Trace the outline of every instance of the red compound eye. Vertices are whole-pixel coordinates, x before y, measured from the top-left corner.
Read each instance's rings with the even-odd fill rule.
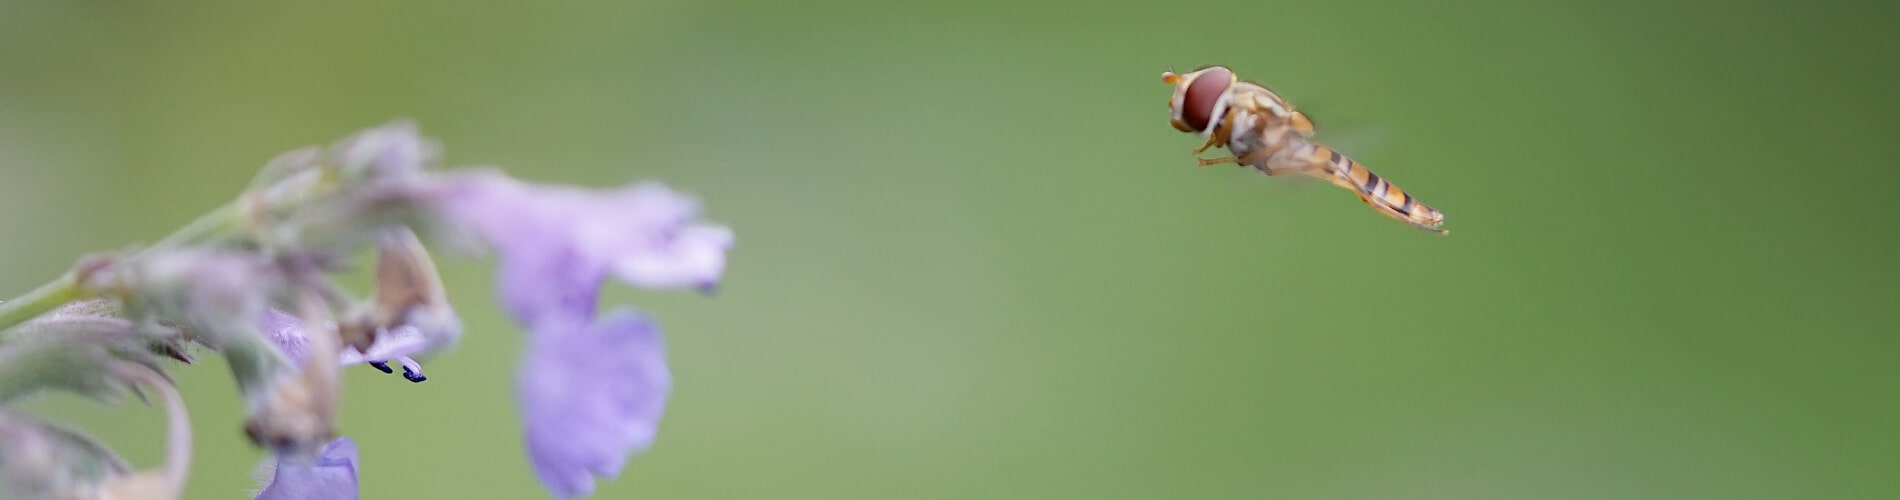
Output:
[[[1217,66],[1206,70],[1197,76],[1185,92],[1182,118],[1185,123],[1196,131],[1206,130],[1212,116],[1214,108],[1221,95],[1232,85],[1232,73],[1225,68]]]

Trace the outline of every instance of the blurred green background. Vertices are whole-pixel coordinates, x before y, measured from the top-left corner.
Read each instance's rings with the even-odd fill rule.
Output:
[[[724,291],[715,298],[611,288],[605,299],[655,313],[668,333],[677,385],[657,446],[600,489],[599,498],[1885,498],[1900,495],[1899,286],[1891,203],[1900,138],[1895,7],[1793,2],[881,2],[313,3],[45,1],[0,2],[0,295],[18,293],[56,275],[81,253],[152,240],[232,196],[273,154],[407,116],[444,143],[450,165],[497,164],[532,180],[604,186],[655,178],[696,194],[740,235]],[[494,307],[489,262],[442,257],[469,331],[463,348],[428,364],[429,382],[418,385],[362,367],[348,371],[342,430],[361,446],[364,498],[545,498],[522,454],[511,386],[523,337]],[[1336,187],[1285,182],[1236,168],[1195,169],[1186,152],[1200,140],[1169,128],[1160,71],[1215,63],[1272,86],[1314,115],[1326,138],[1448,215],[1449,237],[1436,237],[1381,217]],[[221,363],[178,369],[199,435],[191,498],[242,498],[259,453],[243,442],[236,391]],[[53,396],[33,408],[93,430],[144,466],[159,460],[160,412]]]

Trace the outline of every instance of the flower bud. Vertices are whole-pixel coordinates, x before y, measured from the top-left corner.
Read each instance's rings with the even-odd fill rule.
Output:
[[[345,179],[357,179],[387,177],[407,175],[419,172],[435,162],[439,152],[439,146],[432,141],[424,139],[413,122],[402,120],[359,132],[335,144],[330,151],[333,160]]]

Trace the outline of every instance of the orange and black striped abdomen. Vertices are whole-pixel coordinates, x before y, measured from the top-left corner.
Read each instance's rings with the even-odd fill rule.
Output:
[[[1425,230],[1443,233],[1449,232],[1441,229],[1443,214],[1434,208],[1419,201],[1399,187],[1380,177],[1361,164],[1333,149],[1323,146],[1318,146],[1315,154],[1322,156],[1338,180],[1336,184],[1356,190],[1361,199],[1382,213]]]

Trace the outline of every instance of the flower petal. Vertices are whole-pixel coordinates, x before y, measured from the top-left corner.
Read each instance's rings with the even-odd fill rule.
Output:
[[[520,376],[518,397],[524,421],[526,445],[531,462],[544,485],[557,496],[570,497],[592,493],[595,476],[613,477],[618,474],[630,454],[646,451],[655,437],[671,387],[671,377],[665,361],[665,348],[659,329],[644,316],[627,308],[611,312],[585,330],[539,331],[532,337]]]
[[[536,332],[546,330],[573,330],[581,328],[593,317],[600,285],[604,278],[600,269],[573,253],[571,249],[559,247],[527,247],[505,252],[498,267],[496,289],[504,305],[517,322]]]
[[[482,238],[500,254],[499,293],[515,319],[533,331],[571,329],[591,319],[595,295],[604,276],[610,273],[633,285],[651,288],[709,287],[716,283],[725,266],[725,254],[734,238],[726,227],[694,224],[700,212],[698,200],[655,182],[636,183],[612,190],[594,190],[523,182],[492,171],[448,178],[435,191],[437,209],[449,222]],[[545,320],[566,323],[558,327],[543,327]]]
[[[709,225],[694,225],[685,228],[670,241],[656,246],[647,252],[634,252],[623,256],[615,262],[615,272],[620,279],[635,286],[652,289],[694,288],[709,289],[717,285],[725,268],[726,256],[734,241],[734,235],[728,227]]]
[[[261,500],[351,500],[358,498],[357,468],[358,456],[356,445],[348,437],[340,437],[325,446],[320,455],[311,462],[304,462],[283,456],[272,457],[275,463],[271,468],[267,486],[254,498]]]

